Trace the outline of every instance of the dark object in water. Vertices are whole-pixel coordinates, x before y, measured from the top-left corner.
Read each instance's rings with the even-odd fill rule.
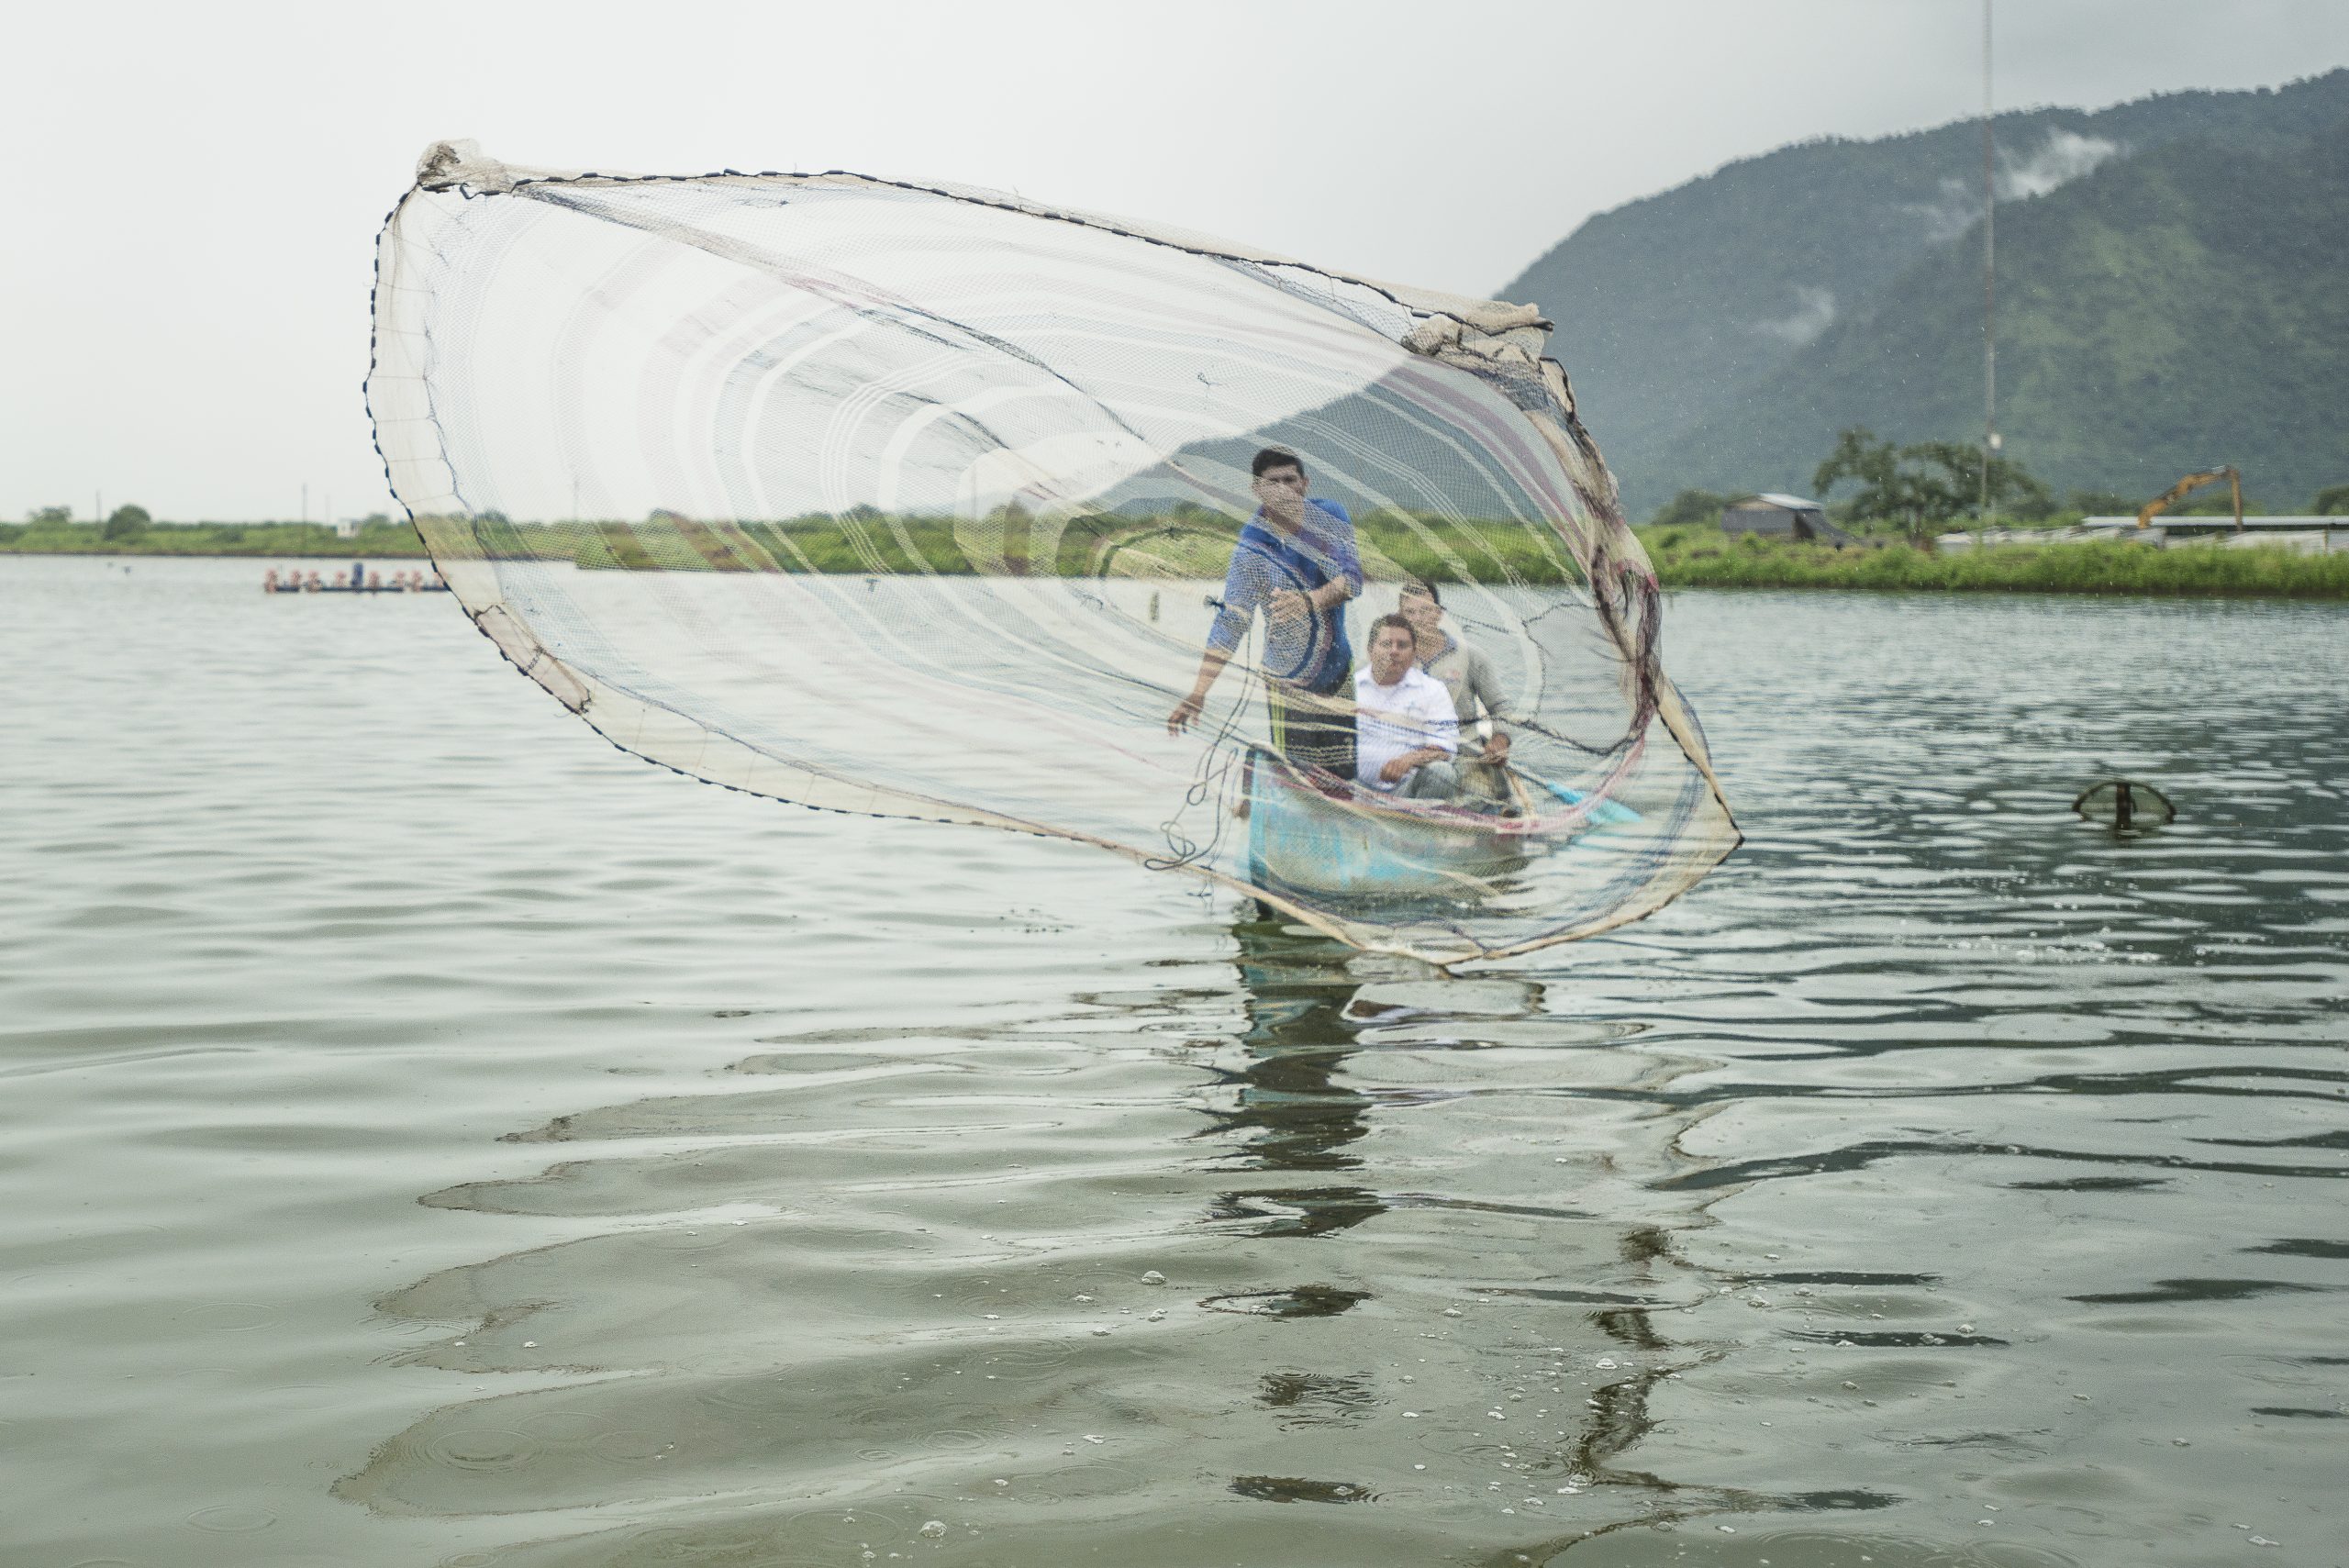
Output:
[[[1207,1297],[1200,1304],[1211,1310],[1248,1315],[1284,1318],[1337,1317],[1370,1296],[1368,1293],[1317,1284],[1298,1286],[1292,1289],[1222,1295]]]
[[[2140,782],[2115,779],[2099,782],[2082,793],[2073,803],[2073,810],[2092,821],[2107,822],[2122,830],[2163,825],[2175,820],[2176,813],[2173,804],[2154,787]]]
[[[1293,1477],[1241,1476],[1231,1481],[1230,1489],[1241,1496],[1263,1501],[1285,1503],[1306,1502],[1341,1504],[1375,1501],[1377,1494],[1366,1485]]]

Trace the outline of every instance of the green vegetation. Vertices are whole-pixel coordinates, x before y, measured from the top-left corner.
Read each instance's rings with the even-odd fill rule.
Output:
[[[1816,470],[1811,482],[1821,499],[1847,478],[1862,486],[1850,506],[1857,521],[1898,528],[1921,540],[1946,528],[1953,520],[1978,511],[1986,484],[1981,449],[1936,439],[1897,448],[1859,426],[1842,430],[1833,452]],[[2009,459],[1996,455],[1988,463],[1987,484],[1992,505],[2004,515],[2043,518],[2054,509],[2047,488]]]
[[[1109,515],[1077,518],[1063,530],[1049,568],[1033,556],[1045,541],[1025,517],[998,517],[979,528],[938,517],[888,517],[868,509],[839,519],[822,516],[734,526],[665,516],[656,529],[615,523],[518,524],[484,517],[444,539],[451,553],[519,560],[571,561],[585,571],[801,572],[842,575],[1012,573],[1192,581],[1220,577],[1239,528],[1208,512],[1146,517]],[[2214,543],[2159,550],[2133,543],[2100,541],[1992,547],[1943,556],[1905,544],[1854,548],[1720,535],[1713,495],[1685,522],[1652,524],[1636,530],[1665,588],[1787,588],[2032,592],[2349,599],[2349,555],[2303,556],[2280,546],[2230,550]],[[320,524],[151,525],[133,537],[106,539],[101,528],[41,521],[0,526],[0,552],[413,559],[427,553],[410,528],[373,522],[354,539],[339,539]],[[1414,576],[1553,584],[1577,577],[1563,548],[1511,524],[1462,523],[1381,511],[1357,520],[1360,550],[1374,580],[1389,583]]]
[[[837,574],[896,574],[917,571],[950,575],[992,573],[1165,579],[1220,578],[1240,528],[1238,524],[1206,511],[1152,517],[1101,515],[1077,517],[1063,528],[1049,563],[1040,555],[1049,541],[1024,515],[999,516],[980,526],[922,517],[888,517],[863,507],[842,517],[817,517],[741,524],[709,524],[668,515],[651,531],[607,522],[576,527],[481,523],[471,533],[489,555],[572,560],[585,570],[789,571]],[[1358,521],[1358,540],[1364,561],[1379,577],[1427,576],[1442,581],[1507,576],[1535,583],[1564,582],[1573,573],[1564,549],[1520,528],[1375,512]]]
[[[152,518],[144,507],[135,505],[126,505],[118,508],[107,517],[100,532],[106,540],[116,542],[134,541],[149,532],[152,525]]]
[[[1844,548],[1742,536],[1731,540],[1712,528],[1650,528],[1637,530],[1665,587],[1865,589],[2349,599],[2349,554],[2303,555],[2284,547],[2228,548],[2216,543],[2156,549],[2134,543],[2101,540],[1994,546],[1951,554],[1929,553],[1904,544],[1877,548]]]
[[[1926,440],[1898,449],[1863,426],[1841,431],[1835,449],[1810,476],[1811,494],[1823,500],[1848,479],[1860,486],[1854,495],[1826,502],[1831,520],[1852,533],[1906,537],[1922,550],[1940,532],[1977,524],[1982,484],[1981,449],[1970,443]],[[2051,530],[2076,526],[2087,517],[2129,517],[2141,509],[2142,500],[2105,490],[2074,489],[2057,503],[2049,489],[2018,462],[1999,455],[1989,465],[1998,522],[2004,528]],[[1694,488],[1682,491],[1647,520],[1649,528],[1710,528],[1741,497]],[[2230,516],[2234,508],[2225,487],[2214,486],[2166,509],[2168,518]],[[2311,510],[2315,516],[2349,515],[2349,484],[2320,490]],[[2247,515],[2264,510],[2248,494],[2243,503]]]
[[[2094,113],[2044,108],[1998,115],[1994,127],[2008,182],[1998,218],[2000,423],[2012,456],[2056,488],[2109,492],[2095,512],[2131,512],[2188,470],[2230,462],[2285,511],[2349,477],[2349,428],[2338,417],[2340,367],[2349,357],[2349,291],[2337,286],[2349,223],[2349,72],[2339,71],[2270,91],[2167,94]],[[1677,492],[1795,489],[1839,429],[1863,421],[1897,444],[1976,431],[1982,422],[1981,135],[1970,121],[1867,142],[1821,140],[1784,148],[1593,218],[1502,291],[1561,323],[1554,348],[1631,506],[1643,516]]]
[[[241,524],[180,524],[154,522],[140,506],[118,508],[102,527],[72,523],[62,508],[41,508],[22,524],[0,525],[0,553],[397,559],[419,559],[428,553],[414,529],[404,522],[371,518],[352,538],[341,538],[326,525],[277,522]]]

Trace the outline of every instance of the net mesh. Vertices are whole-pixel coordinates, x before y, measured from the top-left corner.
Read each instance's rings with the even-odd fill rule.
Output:
[[[439,143],[380,235],[369,405],[390,481],[466,611],[511,662],[619,747],[701,779],[816,807],[1002,827],[1080,840],[1228,884],[1354,945],[1449,962],[1521,951],[1637,919],[1694,884],[1737,842],[1696,722],[1662,672],[1658,589],[1531,308],[1378,284],[1211,239],[963,189],[830,173],[641,177],[521,170]]]

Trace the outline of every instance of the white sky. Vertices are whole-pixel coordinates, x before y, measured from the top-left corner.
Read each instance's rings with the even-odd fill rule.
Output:
[[[1590,215],[1791,140],[1825,134],[1865,137],[1945,122],[1979,107],[1977,0],[1294,0],[706,1],[331,5],[95,3],[17,7],[0,113],[6,242],[0,246],[0,519],[45,505],[139,502],[166,519],[293,517],[308,484],[312,517],[391,509],[362,405],[373,234],[429,140],[470,136],[507,161],[644,172],[826,168],[968,182],[1246,239],[1333,267],[1466,292],[1492,291]],[[2101,106],[2156,90],[2274,84],[2349,63],[2349,5],[2340,0],[2009,0],[1998,14],[1998,103]]]

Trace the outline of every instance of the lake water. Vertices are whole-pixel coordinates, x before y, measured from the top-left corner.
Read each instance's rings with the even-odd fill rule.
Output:
[[[1273,1564],[2095,1565],[2343,1562],[2349,1532],[2349,613],[2337,607],[1791,595],[1677,595],[1666,659],[1701,712],[1750,843],[1688,898],[1626,932],[1463,979],[1356,957],[1102,852],[990,832],[819,815],[699,785],[620,755],[499,661],[447,597],[262,597],[257,562],[0,560],[0,651],[13,678],[0,736],[0,1562],[18,1565]],[[2137,836],[2075,817],[2073,795],[2114,773],[2158,784],[2179,820]]]

